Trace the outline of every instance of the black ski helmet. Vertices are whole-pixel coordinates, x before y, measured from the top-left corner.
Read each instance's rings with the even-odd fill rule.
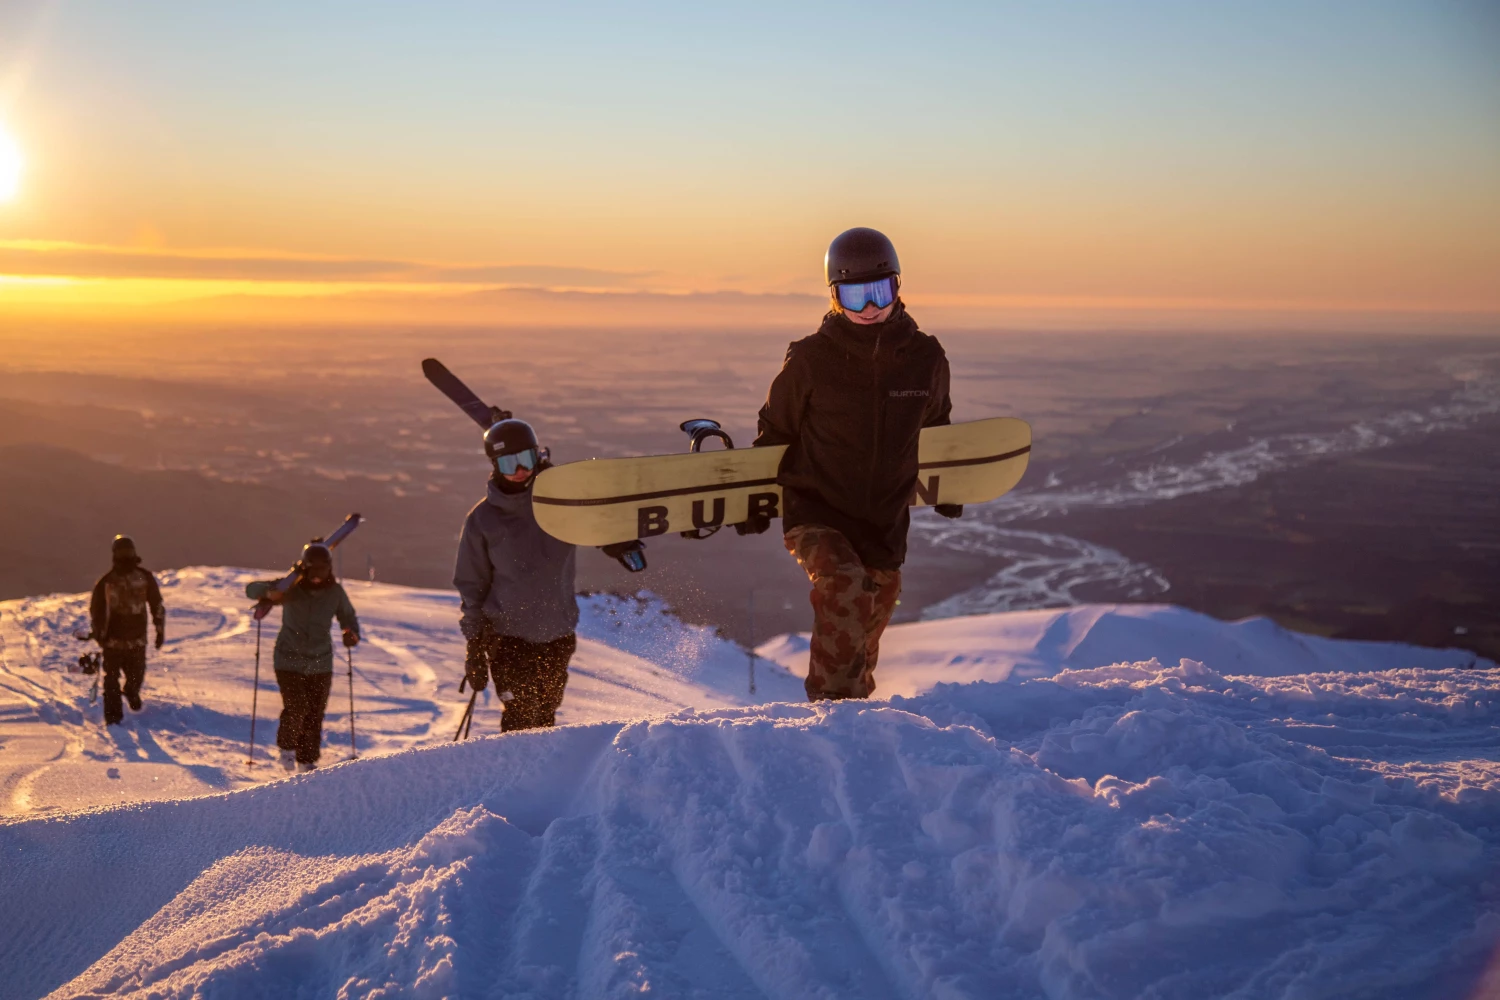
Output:
[[[534,429],[526,422],[518,419],[510,418],[492,424],[484,435],[484,446],[487,457],[493,460],[501,456],[516,454],[529,449],[540,449]]]
[[[129,562],[135,564],[140,562],[133,539],[129,536],[122,534],[117,534],[112,541],[111,550],[113,560],[117,562]]]
[[[319,562],[332,566],[332,551],[320,537],[312,540],[303,547],[301,557],[303,565],[313,562]]]
[[[885,235],[873,229],[856,227],[839,234],[831,243],[825,256],[825,276],[829,286],[842,283],[872,281],[882,277],[900,274],[900,266],[894,246]]]

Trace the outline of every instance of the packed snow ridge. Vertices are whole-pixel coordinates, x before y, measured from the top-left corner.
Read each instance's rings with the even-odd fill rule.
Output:
[[[1491,664],[1459,652],[1305,638],[1258,619],[1230,625],[1167,606],[1095,606],[925,622],[891,629],[880,667],[883,701],[813,705],[793,702],[795,678],[761,660],[762,694],[781,703],[745,705],[746,653],[643,602],[601,606],[593,671],[621,673],[579,693],[652,689],[609,720],[447,744],[448,705],[391,710],[409,730],[434,711],[428,737],[372,722],[375,756],[240,790],[12,819],[0,833],[0,996],[841,997],[1473,997],[1500,988],[1490,962],[1500,938],[1500,731]],[[367,627],[393,664],[370,678],[395,689],[402,673],[413,705],[428,695],[416,661],[453,673],[456,661],[436,662],[438,628],[451,629],[451,595],[387,588]],[[68,597],[4,605],[6,687],[27,689],[41,720],[44,684],[39,621],[68,622]],[[235,606],[236,571],[202,571],[170,584]],[[806,639],[789,635],[759,650],[795,671]],[[68,690],[64,679],[44,703],[63,727]],[[184,725],[161,752],[188,756],[193,742]]]

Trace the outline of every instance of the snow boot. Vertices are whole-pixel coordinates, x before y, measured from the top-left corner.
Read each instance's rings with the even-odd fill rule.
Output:
[[[291,750],[281,750],[279,761],[284,770],[290,773],[296,768],[295,752]]]
[[[142,702],[139,694],[128,694],[127,692],[126,697],[127,703],[132,712],[140,712],[142,708]]]
[[[305,773],[315,770],[317,766],[315,763],[309,763],[297,762],[296,766],[297,771]]]

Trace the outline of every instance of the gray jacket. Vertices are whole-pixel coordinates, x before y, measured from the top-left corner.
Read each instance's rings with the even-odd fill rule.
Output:
[[[530,489],[520,494],[503,493],[492,479],[488,485],[488,496],[470,511],[463,526],[453,581],[461,596],[461,629],[468,639],[479,634],[486,619],[496,635],[512,636],[535,643],[555,640],[575,631],[579,616],[575,595],[576,552],[574,546],[548,536],[535,522]]]

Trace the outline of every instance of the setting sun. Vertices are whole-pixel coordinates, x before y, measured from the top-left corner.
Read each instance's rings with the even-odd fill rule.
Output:
[[[0,201],[9,201],[17,194],[22,169],[22,158],[18,147],[4,126],[0,124]]]

